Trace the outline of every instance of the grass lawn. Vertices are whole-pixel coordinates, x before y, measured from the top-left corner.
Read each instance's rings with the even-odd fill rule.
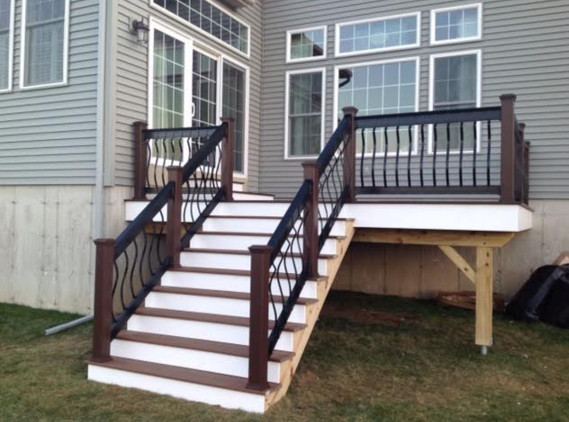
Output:
[[[495,421],[569,421],[569,332],[542,325],[522,325],[497,316],[495,335],[495,346],[487,357],[482,357],[473,345],[473,314],[465,311],[441,309],[431,303],[400,299],[333,293],[314,333],[288,395],[263,418],[241,412],[234,412],[137,391],[86,382],[86,362],[90,352],[90,324],[47,338],[43,336],[43,329],[74,319],[74,315],[0,304],[0,421],[216,421]]]

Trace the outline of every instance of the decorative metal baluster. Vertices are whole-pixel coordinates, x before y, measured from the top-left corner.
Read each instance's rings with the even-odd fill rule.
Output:
[[[412,125],[409,125],[408,130],[408,140],[409,138],[408,147],[408,152],[407,169],[408,187],[412,187],[411,176],[411,158],[413,147]]]
[[[437,153],[438,133],[437,128],[437,124],[433,124],[433,166],[432,170],[433,176],[433,186],[436,187],[437,185],[436,164]]]
[[[397,147],[396,152],[395,169],[395,173],[396,187],[399,187],[399,168],[400,148],[401,141],[400,138],[400,128],[398,125],[396,128],[396,145]]]
[[[421,142],[420,151],[420,186],[424,188],[424,157],[425,141],[424,124],[421,124],[420,129]]]
[[[450,185],[450,169],[449,171],[450,163],[450,150],[451,138],[450,123],[447,123],[446,130],[447,136],[446,155],[445,170],[446,182],[446,186],[449,187]]]
[[[487,175],[487,186],[491,187],[491,160],[492,138],[491,127],[491,123],[490,119],[487,123],[487,134],[488,138],[487,145],[488,150],[487,153],[487,169],[486,167]],[[476,144],[476,140],[475,139],[475,144]],[[476,149],[476,145],[475,146]]]
[[[459,162],[459,184],[462,188],[463,184],[463,166],[464,144],[464,125],[462,121],[460,124],[460,141]]]
[[[375,166],[375,165],[377,150],[377,144],[376,127],[374,127],[372,132],[373,138],[373,147],[372,164],[371,169],[372,181],[372,185],[375,189],[376,185]]]
[[[361,186],[365,188],[364,173],[364,160],[366,148],[365,129],[362,129],[361,134],[362,144],[362,148],[360,160],[360,176]]]
[[[477,151],[475,147],[473,147],[473,186],[476,187],[477,185],[477,168],[476,170],[477,164]],[[473,137],[474,141],[472,142],[476,143],[477,137],[477,122],[473,122],[473,132],[474,136]]]
[[[383,171],[384,187],[388,187],[387,178],[387,164],[388,144],[388,128],[384,126],[384,146],[383,167]]]

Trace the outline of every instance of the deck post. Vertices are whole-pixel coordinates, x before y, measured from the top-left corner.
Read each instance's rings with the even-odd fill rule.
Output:
[[[303,261],[306,266],[307,274],[308,278],[318,278],[318,272],[319,243],[318,226],[319,189],[320,171],[319,163],[315,162],[306,162],[302,164],[304,169],[304,178],[311,181],[312,185],[304,219],[303,246]]]
[[[521,144],[519,145],[520,157],[519,157],[521,165],[520,167],[522,172],[523,172],[518,183],[519,183],[520,195],[520,202],[523,204],[528,204],[528,193],[529,157],[529,143],[525,141],[525,136],[526,124],[520,121],[519,125],[521,136]]]
[[[486,354],[488,347],[492,346],[493,342],[493,249],[486,247],[477,247],[476,252],[476,345],[481,346],[483,354]]]
[[[501,134],[501,193],[500,202],[512,204],[516,202],[515,193],[515,173],[516,151],[515,133],[516,125],[515,107],[516,95],[512,94],[505,94],[500,97],[502,107]]]
[[[174,182],[174,189],[170,198],[168,201],[167,218],[166,236],[167,252],[168,256],[172,258],[171,264],[173,268],[180,268],[181,237],[182,215],[181,217],[183,200],[182,193],[182,187],[183,167],[167,167],[169,182]]]
[[[222,145],[222,155],[221,180],[225,195],[225,201],[233,201],[233,177],[235,153],[235,138],[236,132],[235,119],[231,117],[221,117],[222,125],[226,125],[226,135]]]
[[[349,140],[344,151],[344,170],[343,174],[344,180],[344,186],[349,188],[346,202],[355,202],[356,190],[355,184],[356,182],[356,130],[355,119],[359,110],[354,107],[345,107],[343,110],[344,116],[348,116],[350,120],[349,133]]]
[[[115,239],[95,239],[96,249],[95,297],[94,306],[93,347],[91,360],[95,362],[106,362],[111,360],[110,353],[110,348],[113,310],[113,292],[112,294],[114,271],[115,249]]]
[[[269,330],[269,274],[271,259],[272,247],[265,245],[258,245],[249,247],[251,255],[251,284],[250,307],[249,362],[249,374],[247,387],[256,390],[264,390],[269,387],[268,380],[268,370],[269,348],[268,336]]]
[[[147,147],[143,132],[147,129],[147,123],[142,121],[138,121],[133,124],[134,130],[134,136],[135,156],[134,163],[135,167],[134,182],[134,193],[133,200],[146,200],[146,192],[147,166]]]

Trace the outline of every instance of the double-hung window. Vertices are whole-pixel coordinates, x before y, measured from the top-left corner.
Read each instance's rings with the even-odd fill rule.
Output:
[[[285,130],[287,143],[286,154],[287,158],[299,158],[317,155],[321,150],[324,132],[324,102],[325,69],[287,72],[287,105]]]
[[[24,0],[23,5],[22,34],[23,56],[21,78],[21,87],[47,86],[66,83],[67,77],[67,59],[69,8],[69,0]]]
[[[480,3],[472,5],[433,10],[431,13],[431,44],[435,45],[480,40],[482,35],[481,33],[482,21],[482,7]]]
[[[0,92],[11,90],[12,74],[12,56],[14,25],[14,4],[15,0],[0,0]]]

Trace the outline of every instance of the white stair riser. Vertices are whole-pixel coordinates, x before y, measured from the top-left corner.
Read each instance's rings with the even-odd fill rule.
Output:
[[[134,314],[129,320],[127,324],[129,330],[141,332],[174,336],[229,343],[243,345],[248,345],[249,341],[249,327],[217,323],[184,320],[178,319],[139,315]],[[293,351],[293,333],[286,331],[282,333],[275,349],[286,351]]]
[[[248,358],[212,352],[181,348],[116,339],[111,342],[111,356],[180,367],[246,378],[248,377]],[[268,367],[268,376],[269,382],[280,383],[281,365],[276,362],[269,362]]]
[[[259,236],[251,236],[213,235],[196,234],[192,239],[190,244],[190,248],[207,249],[234,250],[248,250],[251,245],[263,245],[268,243],[270,236],[265,237]],[[338,242],[336,239],[327,239],[321,252],[323,254],[336,254]],[[300,239],[300,243],[302,246],[302,239]],[[293,238],[291,241],[295,241]]]
[[[248,255],[242,255],[219,253],[190,252],[182,252],[180,260],[182,266],[191,267],[213,268],[235,270],[251,270],[251,257]],[[294,260],[296,267],[299,273],[302,267],[301,258],[289,258],[285,261],[289,272],[293,272],[295,267]],[[327,259],[318,259],[318,271],[321,276],[327,276]],[[281,271],[286,271],[284,264]]]
[[[245,293],[250,293],[251,281],[249,276],[243,276],[190,272],[179,272],[167,271],[161,279],[162,286],[175,287],[196,288],[203,289]],[[318,283],[314,281],[307,281],[299,297],[313,299],[318,299]],[[280,294],[277,283],[272,286],[272,294]]]
[[[101,367],[89,364],[88,371],[88,379],[107,384],[143,390],[187,400],[212,405],[217,405],[229,409],[238,409],[250,412],[261,413],[265,412],[265,396],[253,394],[179,381],[153,376],[134,373],[120,370]]]
[[[145,301],[146,307],[202,313],[231,316],[242,317],[248,318],[250,314],[250,304],[249,300],[244,300],[179,294],[153,292],[148,295]],[[306,323],[306,305],[296,305],[293,310],[288,321],[295,323]],[[280,314],[282,307],[282,303],[275,303],[276,311]],[[270,305],[269,319],[274,320],[274,314],[273,307]]]
[[[220,217],[216,218],[209,218],[204,222],[203,231],[208,232],[236,232],[236,231],[252,233],[273,233],[280,222],[280,219],[246,218],[241,219],[225,218]],[[331,236],[345,236],[345,221],[337,221],[334,225],[331,232]],[[299,232],[303,233],[302,227]]]
[[[262,203],[252,203],[233,201],[235,202],[225,202],[218,204],[211,214],[215,216],[229,216],[262,217],[277,217],[282,218],[291,204],[287,203],[267,201]],[[321,216],[329,215],[332,207],[329,205],[320,204],[319,209]]]

